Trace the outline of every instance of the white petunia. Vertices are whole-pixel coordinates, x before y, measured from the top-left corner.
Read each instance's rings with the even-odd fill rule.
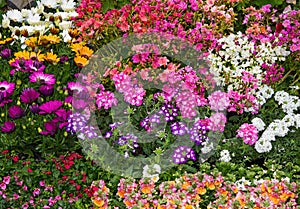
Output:
[[[68,0],[67,2],[67,0],[63,0],[61,4],[61,7],[63,11],[67,12],[74,11],[76,3],[72,0]]]
[[[155,165],[147,165],[143,167],[143,178],[149,178],[153,180],[155,182],[159,180],[159,175],[161,172],[161,167],[157,164],[153,164]]]

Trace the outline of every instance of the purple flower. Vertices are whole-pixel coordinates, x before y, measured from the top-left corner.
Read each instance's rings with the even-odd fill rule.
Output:
[[[80,131],[80,135],[79,133],[78,137],[83,140],[85,139],[85,135],[86,136],[90,139],[97,138],[98,136],[96,132],[94,131],[96,130],[93,126],[87,125],[89,126],[84,126]]]
[[[78,110],[82,109],[81,110],[85,108],[88,104],[86,101],[82,100],[74,100],[72,104],[74,109]]]
[[[42,72],[35,72],[29,76],[30,82],[42,84],[49,85],[54,85],[56,81],[55,76],[51,74],[45,74]]]
[[[22,102],[28,104],[32,103],[33,102],[38,98],[40,94],[32,88],[26,88],[26,90],[25,88],[20,96],[21,103]]]
[[[7,48],[3,50],[2,50],[0,54],[1,57],[5,59],[7,59],[11,57],[11,50]]]
[[[34,60],[26,60],[24,64],[25,69],[27,69],[24,71],[33,73],[36,72],[41,72],[45,69],[45,65],[43,63],[36,60],[32,61]]]
[[[189,132],[190,136],[190,139],[196,143],[196,145],[199,145],[204,141],[208,139],[207,134],[209,128],[206,123],[202,120],[199,120],[195,122]]]
[[[4,133],[9,133],[14,131],[16,127],[15,123],[12,121],[6,121],[5,123],[4,121],[4,125],[1,127],[1,131]]]
[[[70,115],[69,114],[68,120],[68,124],[66,128],[67,133],[68,132],[71,132],[73,134],[79,131],[85,126],[86,126],[87,122],[87,120],[85,116],[79,113],[74,113]]]
[[[10,107],[8,111],[9,116],[13,119],[17,119],[23,117],[25,114],[24,110],[19,106],[15,105],[11,107]]]
[[[44,126],[46,130],[41,132],[40,133],[40,134],[45,135],[51,135],[51,136],[55,134],[57,131],[58,127],[57,123],[56,123],[52,121],[47,121],[49,122],[44,123]]]
[[[182,136],[188,132],[188,129],[186,125],[182,122],[176,122],[172,124],[171,125],[170,127],[173,135],[178,135]]]
[[[37,114],[39,111],[39,106],[36,104],[29,106],[30,111],[33,113]]]
[[[87,91],[87,89],[82,85],[78,82],[69,82],[68,85],[68,89],[74,93],[79,93],[83,91]]]
[[[190,159],[194,161],[196,160],[196,156],[194,150],[192,148],[185,146],[181,146],[174,150],[172,157],[175,164],[182,164],[186,162],[187,162],[188,159]]]
[[[10,71],[10,75],[13,76],[16,70],[17,71],[24,71],[24,69],[25,59],[23,58],[19,59],[18,59],[11,63],[10,64],[11,68],[12,67],[14,68]]]
[[[50,114],[55,112],[64,104],[61,101],[57,100],[52,100],[54,101],[50,101],[43,104],[39,107],[40,111],[39,114]]]
[[[60,57],[60,63],[64,64],[65,62],[69,60],[68,56],[64,55]]]
[[[39,92],[45,96],[51,96],[53,94],[54,90],[53,86],[48,85],[44,85],[39,87]]]
[[[174,120],[177,115],[178,117],[178,108],[176,108],[172,105],[170,104],[164,104],[166,105],[162,106],[159,112],[159,113],[164,115],[165,117],[165,121],[167,122],[172,121]]]

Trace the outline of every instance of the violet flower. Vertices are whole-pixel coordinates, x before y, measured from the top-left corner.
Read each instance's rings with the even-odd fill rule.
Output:
[[[11,49],[5,48],[7,49],[2,50],[0,54],[1,57],[5,59],[7,59],[11,57]]]
[[[54,90],[53,86],[48,85],[44,85],[39,88],[39,92],[45,96],[51,96],[53,94]]]

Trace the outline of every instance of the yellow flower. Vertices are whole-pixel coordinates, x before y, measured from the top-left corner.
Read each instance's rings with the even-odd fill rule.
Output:
[[[83,67],[87,65],[88,64],[88,60],[85,58],[80,56],[76,56],[74,59],[75,64],[79,67]]]
[[[36,59],[41,62],[44,61],[45,57],[45,55],[41,53],[41,51],[36,52],[38,53],[34,52],[30,52],[30,58],[32,59]]]
[[[88,59],[89,58],[92,56],[93,52],[94,51],[89,48],[85,46],[83,47],[79,50],[79,55],[84,57]]]
[[[25,44],[29,47],[34,48],[37,44],[37,37],[30,37],[29,39],[25,40]]]
[[[46,35],[40,36],[39,44],[42,45],[46,45],[50,43],[51,44],[56,44],[60,43],[60,37],[56,35],[48,34],[50,35]]]
[[[7,38],[3,40],[0,40],[0,45],[4,45],[5,44],[10,43],[15,39],[11,38]]]
[[[70,46],[71,50],[75,52],[76,54],[80,52],[80,51],[83,47],[83,44],[81,43],[76,43],[74,44],[73,44]]]
[[[51,63],[55,63],[59,62],[60,58],[58,58],[56,54],[54,54],[51,52],[47,52],[45,55],[45,60]]]
[[[15,59],[19,59],[24,58],[25,60],[29,60],[30,58],[30,53],[28,51],[24,50],[22,51],[21,51],[14,53]]]

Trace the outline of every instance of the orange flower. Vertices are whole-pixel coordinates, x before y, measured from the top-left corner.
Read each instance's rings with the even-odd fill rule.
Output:
[[[88,64],[88,60],[85,58],[80,56],[76,56],[74,59],[75,64],[79,67],[83,67],[87,65]]]
[[[185,207],[185,209],[193,209],[194,207],[192,205],[186,204]]]
[[[45,60],[51,63],[58,63],[60,59],[58,58],[56,54],[54,54],[51,52],[47,52],[45,55]]]
[[[104,200],[100,199],[93,199],[92,202],[98,207],[102,207],[104,204]]]
[[[136,203],[134,201],[132,202],[128,200],[126,200],[125,203],[125,205],[131,207],[135,205]]]
[[[144,185],[142,189],[140,190],[145,194],[151,194],[151,191],[152,189],[150,185]]]
[[[30,52],[30,58],[32,59],[36,59],[41,62],[44,61],[45,57],[45,55],[40,53],[42,52],[40,51],[36,52],[38,53],[34,52]]]
[[[196,189],[197,194],[204,195],[206,193],[206,189],[204,187],[200,187]]]
[[[167,207],[163,205],[160,205],[160,203],[157,207],[157,209],[167,209]]]
[[[124,198],[125,192],[126,194],[125,190],[120,190],[117,192],[118,193],[116,194],[122,198]]]

